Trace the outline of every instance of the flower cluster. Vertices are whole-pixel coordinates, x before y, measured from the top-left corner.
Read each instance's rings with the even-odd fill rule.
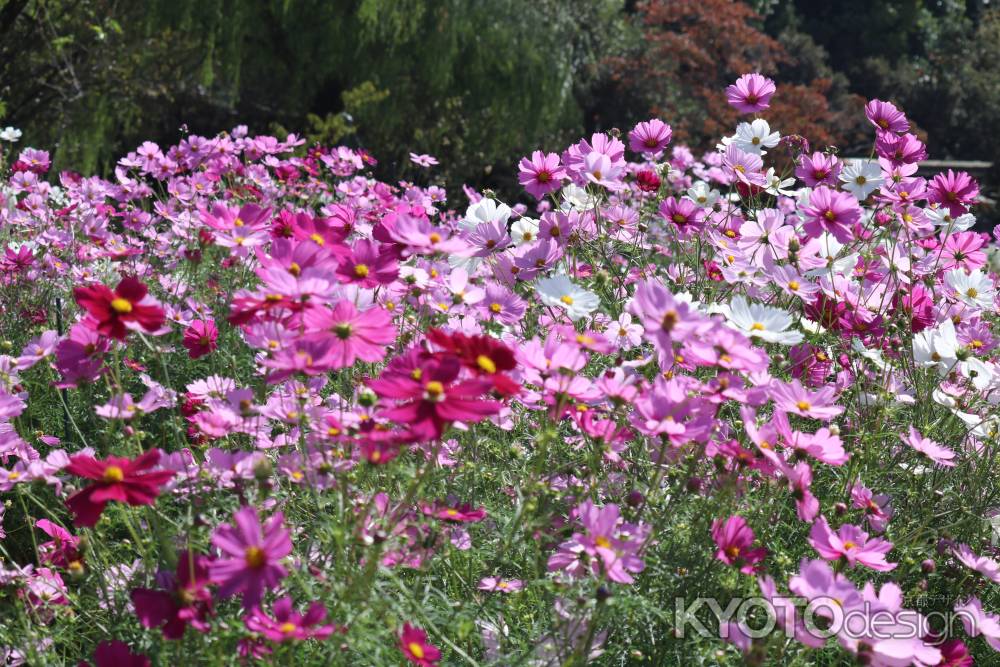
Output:
[[[450,192],[433,180],[436,157],[411,152],[423,183],[379,181],[370,174],[375,158],[361,150],[305,145],[296,137],[251,136],[244,126],[212,137],[190,136],[169,149],[147,142],[118,161],[113,180],[52,171],[48,153],[28,147],[2,169],[0,201],[0,611],[17,622],[0,633],[7,664],[44,664],[53,655],[107,665],[145,665],[182,650],[205,660],[310,664],[580,664],[609,655],[609,664],[699,653],[706,643],[670,633],[659,608],[681,595],[720,598],[758,588],[787,636],[761,636],[739,618],[705,661],[767,662],[854,659],[869,665],[965,665],[1000,650],[1000,565],[989,541],[1000,507],[992,476],[1000,437],[997,274],[990,237],[976,230],[977,183],[965,172],[921,176],[927,152],[902,110],[876,99],[864,111],[873,128],[871,159],[845,159],[773,129],[765,116],[779,87],[753,72],[726,89],[727,100],[746,120],[701,157],[677,144],[663,119],[643,120],[628,132],[596,133],[558,152],[534,150],[517,164],[523,202],[508,206],[492,192]],[[935,625],[934,617],[958,613],[961,624]]]

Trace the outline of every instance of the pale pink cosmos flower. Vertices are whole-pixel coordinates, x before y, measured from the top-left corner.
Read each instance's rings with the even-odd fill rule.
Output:
[[[965,566],[981,574],[988,579],[996,583],[1000,583],[1000,563],[987,557],[975,554],[969,546],[965,544],[959,544],[952,548],[952,552],[957,559]]]
[[[836,396],[836,390],[833,386],[825,385],[815,392],[811,392],[803,387],[799,379],[794,379],[790,382],[773,381],[769,388],[770,397],[774,400],[776,409],[806,417],[829,421],[844,412],[844,407],[835,404]]]
[[[480,590],[495,592],[510,593],[520,591],[524,586],[523,581],[516,579],[506,579],[495,577],[486,577],[479,581],[477,588]]]
[[[954,467],[956,454],[953,450],[947,448],[932,440],[923,436],[912,426],[910,426],[908,435],[900,439],[920,454],[938,465],[945,467]]]

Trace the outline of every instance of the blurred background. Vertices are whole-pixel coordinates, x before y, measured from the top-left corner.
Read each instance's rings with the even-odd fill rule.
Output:
[[[409,151],[432,153],[442,161],[432,174],[454,186],[489,187],[516,195],[516,160],[537,147],[557,151],[586,133],[631,125],[655,115],[673,125],[676,141],[707,149],[733,130],[736,115],[725,103],[724,88],[741,73],[758,70],[780,83],[767,119],[784,134],[803,134],[815,150],[835,145],[843,156],[869,155],[873,135],[861,111],[866,98],[892,99],[914,121],[934,160],[981,162],[970,169],[983,183],[984,196],[996,198],[1000,157],[1000,9],[983,0],[0,0],[0,126],[12,125],[25,132],[19,144],[51,150],[56,168],[109,174],[118,158],[147,140],[172,145],[187,132],[210,136],[241,123],[263,133],[296,132],[311,141],[366,147],[381,161],[377,170],[396,179],[417,173],[407,159]]]

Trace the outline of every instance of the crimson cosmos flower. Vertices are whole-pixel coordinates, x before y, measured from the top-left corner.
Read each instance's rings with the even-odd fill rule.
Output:
[[[175,475],[175,471],[165,470],[149,471],[160,459],[160,450],[152,449],[133,460],[122,457],[110,456],[102,461],[88,455],[77,455],[72,457],[66,470],[74,475],[95,481],[91,485],[77,492],[66,500],[66,505],[74,512],[76,526],[92,527],[96,524],[107,503],[112,500],[133,505],[152,505],[162,486]]]
[[[150,332],[155,331],[162,327],[165,321],[165,312],[155,300],[149,296],[147,286],[135,278],[128,277],[123,279],[113,291],[105,285],[99,284],[74,289],[74,296],[78,305],[89,313],[89,317],[85,320],[90,328],[104,335],[121,340],[126,338],[127,330],[140,327]]]
[[[206,586],[211,582],[208,572],[209,559],[196,555],[192,558],[190,552],[184,551],[181,555],[174,576],[167,577],[168,590],[158,590],[143,588],[133,589],[131,596],[136,613],[142,625],[148,628],[162,627],[163,636],[167,639],[176,640],[182,638],[189,624],[201,633],[209,630],[207,619],[212,610],[212,597]]]
[[[385,418],[408,426],[415,435],[431,439],[438,438],[444,431],[447,424],[454,421],[477,422],[500,411],[500,403],[479,398],[493,387],[493,382],[477,378],[457,382],[461,367],[459,359],[453,356],[419,359],[416,366],[406,373],[404,367],[408,360],[406,355],[387,368],[380,378],[369,381],[368,385],[378,396],[405,401],[395,406],[382,410],[380,415]]]

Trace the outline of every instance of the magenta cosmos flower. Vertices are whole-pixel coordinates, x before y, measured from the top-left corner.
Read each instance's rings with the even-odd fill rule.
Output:
[[[545,154],[541,151],[534,151],[530,159],[526,157],[521,159],[519,166],[519,182],[529,194],[539,199],[561,187],[562,181],[566,176],[565,170],[561,167],[559,155],[552,153]]]
[[[756,571],[756,564],[763,560],[768,552],[763,547],[752,548],[755,537],[754,533],[744,518],[734,514],[727,519],[716,519],[713,523],[711,531],[713,539],[718,547],[715,557],[728,565],[738,567],[744,574],[751,574]]]
[[[185,551],[181,554],[175,574],[157,578],[163,581],[165,590],[139,588],[132,590],[131,597],[136,614],[142,625],[148,628],[162,627],[163,636],[167,639],[176,640],[182,638],[188,625],[201,633],[209,630],[208,617],[212,611],[212,597],[207,587],[210,582],[208,571],[208,559],[197,555],[192,558],[189,552]]]
[[[441,658],[441,650],[429,643],[425,631],[405,622],[399,640],[399,647],[408,661],[421,667],[435,667]]]
[[[217,349],[218,329],[213,320],[195,320],[185,331],[183,339],[183,345],[187,349],[191,359],[197,359],[208,354]]]
[[[649,154],[660,153],[669,143],[672,136],[672,130],[670,126],[658,119],[653,119],[644,122],[640,122],[629,132],[630,148],[633,152]]]
[[[893,548],[893,544],[880,538],[869,539],[869,535],[858,526],[847,524],[842,525],[836,532],[832,531],[825,517],[821,516],[813,525],[810,533],[809,542],[824,559],[831,560],[845,559],[851,567],[859,563],[874,570],[883,572],[895,569],[899,563],[888,563],[884,556]]]
[[[388,247],[367,239],[359,239],[352,247],[334,250],[334,254],[338,257],[339,263],[335,272],[341,283],[356,284],[364,288],[375,288],[381,285],[390,285],[399,275],[398,263],[395,254],[389,251]]]
[[[951,216],[956,217],[966,212],[971,205],[975,203],[979,193],[979,187],[976,181],[966,172],[953,172],[950,168],[947,173],[939,173],[933,178],[928,187],[928,200],[933,203],[938,203],[948,209]]]
[[[313,602],[304,615],[293,610],[293,603],[290,595],[275,601],[273,608],[273,617],[267,615],[258,606],[243,620],[248,630],[261,634],[268,640],[278,643],[289,641],[300,641],[312,638],[320,640],[328,638],[336,629],[333,624],[320,625],[328,612],[320,602]]]
[[[292,544],[289,532],[283,527],[283,515],[278,511],[265,525],[261,526],[256,509],[248,506],[241,509],[234,514],[234,523],[219,526],[212,535],[212,543],[224,554],[210,565],[210,576],[221,585],[217,594],[224,598],[242,592],[244,609],[250,610],[259,603],[265,589],[274,588],[289,572],[278,562],[292,552]]]
[[[807,219],[803,225],[804,231],[812,237],[819,237],[822,232],[826,231],[833,235],[838,242],[843,243],[850,242],[852,235],[852,225],[860,219],[862,211],[856,199],[851,194],[834,190],[823,185],[810,194],[809,206],[803,209]]]
[[[727,87],[727,99],[729,104],[741,113],[755,113],[769,108],[769,102],[776,89],[774,81],[757,73],[743,74],[734,84]]]
[[[905,114],[890,102],[873,99],[865,107],[866,116],[879,132],[906,133],[910,126]]]
[[[303,322],[307,330],[311,331],[310,337],[330,345],[322,364],[334,369],[349,367],[358,359],[368,362],[381,361],[385,356],[388,346],[395,341],[397,331],[388,312],[377,306],[360,312],[349,300],[341,300],[332,309],[324,307],[308,309],[303,316]]]

